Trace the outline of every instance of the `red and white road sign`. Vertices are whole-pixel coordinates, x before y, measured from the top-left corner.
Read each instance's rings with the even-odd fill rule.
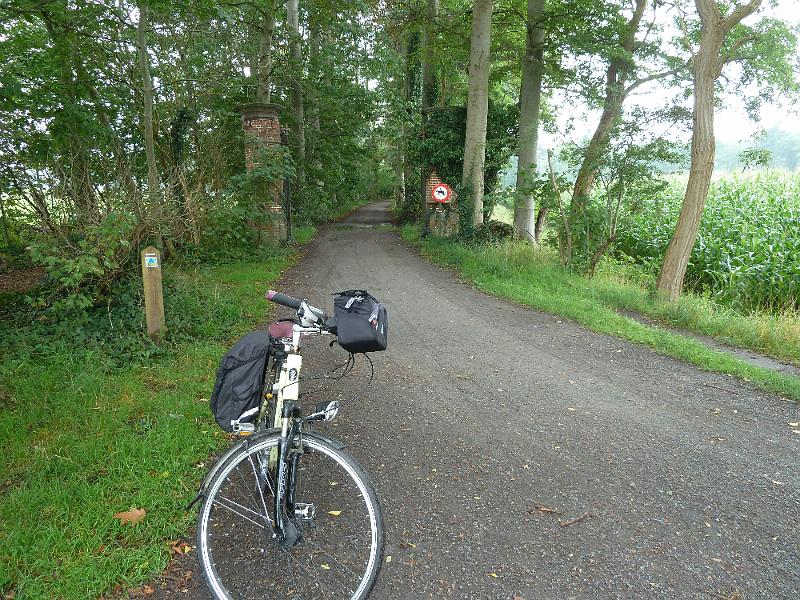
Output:
[[[434,202],[445,203],[449,201],[452,195],[452,191],[450,187],[444,183],[440,183],[435,186],[432,191],[432,198]]]

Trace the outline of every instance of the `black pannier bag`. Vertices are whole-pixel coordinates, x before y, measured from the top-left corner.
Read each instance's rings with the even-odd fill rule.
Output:
[[[216,380],[210,400],[210,408],[217,422],[222,429],[229,432],[233,431],[236,423],[252,423],[257,416],[263,391],[265,371],[270,347],[268,331],[254,331],[242,338],[223,356],[220,366],[216,373]]]
[[[337,332],[337,342],[344,349],[352,353],[366,353],[386,350],[388,329],[387,313],[385,307],[375,298],[364,290],[349,290],[335,294],[334,304]]]

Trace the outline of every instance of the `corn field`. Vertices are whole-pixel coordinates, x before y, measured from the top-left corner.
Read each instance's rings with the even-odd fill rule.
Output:
[[[697,292],[708,293],[723,303],[742,309],[765,309],[773,311],[794,311],[800,308],[800,173],[766,171],[749,174],[735,174],[723,176],[712,183],[698,237],[692,253],[685,280],[687,288]],[[675,179],[663,192],[643,203],[640,210],[626,214],[615,251],[628,256],[657,272],[675,226],[683,197],[686,179]]]

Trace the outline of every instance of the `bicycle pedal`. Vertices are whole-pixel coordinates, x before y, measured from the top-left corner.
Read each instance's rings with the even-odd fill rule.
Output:
[[[311,521],[315,518],[315,514],[316,510],[314,504],[306,503],[296,503],[294,510],[295,517],[303,521]]]

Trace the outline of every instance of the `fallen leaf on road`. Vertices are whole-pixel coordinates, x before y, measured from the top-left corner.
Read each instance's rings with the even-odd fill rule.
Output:
[[[796,427],[800,426],[800,422],[788,422],[788,425],[791,427]]]
[[[327,564],[323,563],[322,565],[321,563],[321,568],[324,570],[330,570],[331,567]]]
[[[784,483],[780,481],[775,480],[771,480],[772,483],[776,485],[784,485]]]
[[[392,561],[392,557],[393,556],[389,555],[385,557],[385,562],[390,563]]]
[[[493,572],[492,571],[489,575],[494,578],[499,578],[499,575],[497,573]]]
[[[533,509],[540,511],[541,513],[545,513],[562,514],[558,510],[545,506],[546,505],[535,504]],[[529,510],[529,512],[534,512],[531,510]]]
[[[332,510],[327,513],[333,516],[337,516],[341,515],[342,511],[340,510]]]
[[[142,521],[146,515],[146,511],[143,509],[131,509],[131,510],[114,514],[113,518],[119,519],[122,526],[128,523],[135,525]]]
[[[571,412],[577,411],[576,410],[576,409],[572,407],[568,407],[567,410]]]

